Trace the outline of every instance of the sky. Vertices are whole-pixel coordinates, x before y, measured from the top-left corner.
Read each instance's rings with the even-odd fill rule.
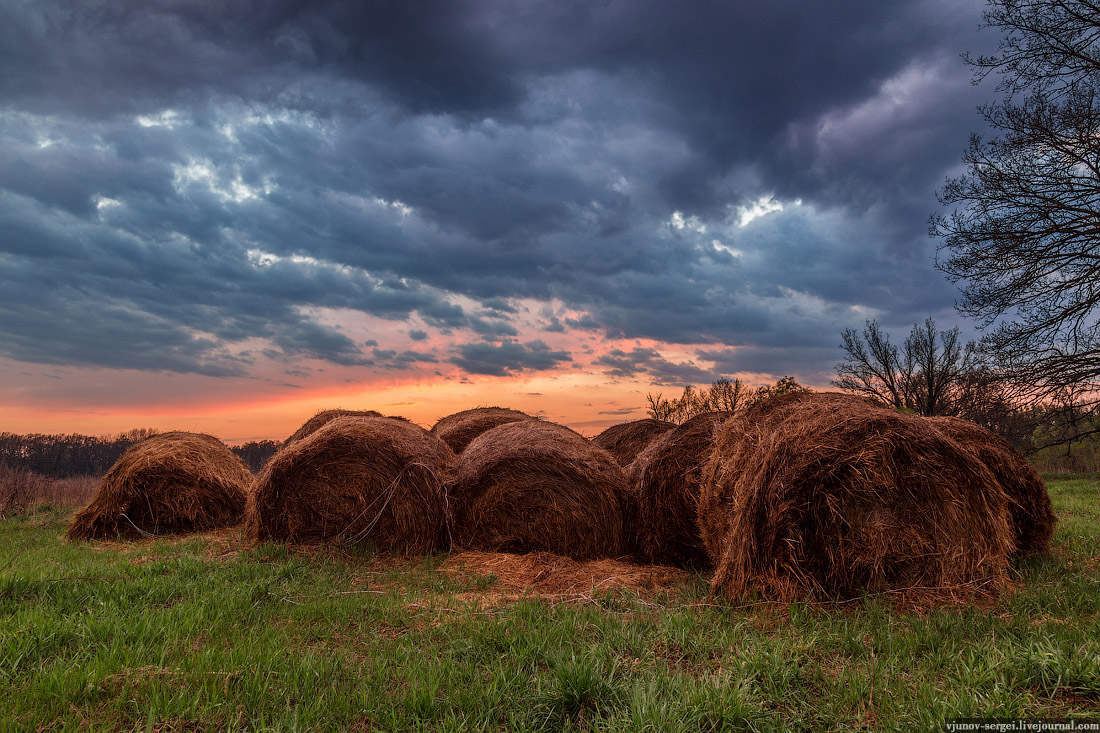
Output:
[[[230,442],[284,438],[319,408],[376,409],[426,425],[459,409],[493,404],[534,412],[592,434],[609,425],[645,416],[645,396],[733,376],[757,386],[787,375],[825,389],[841,356],[841,333],[874,318],[898,340],[925,317],[972,332],[953,310],[958,292],[935,267],[928,222],[945,177],[961,174],[961,153],[981,122],[975,108],[996,98],[991,82],[975,86],[960,54],[995,50],[996,32],[980,28],[984,2],[967,0],[774,0],[762,3],[699,0],[685,5],[650,0],[381,1],[7,0],[0,4],[0,299],[0,431],[110,433],[142,426],[210,432]]]

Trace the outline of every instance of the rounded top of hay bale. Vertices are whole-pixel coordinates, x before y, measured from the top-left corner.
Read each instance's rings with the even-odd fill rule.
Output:
[[[1010,517],[1012,521],[1014,540],[1014,555],[1048,554],[1051,538],[1057,521],[1045,483],[1033,466],[1004,439],[976,423],[956,417],[939,416],[925,419],[934,427],[972,452],[989,468],[1008,496]]]
[[[710,456],[715,430],[733,415],[728,412],[709,412],[695,416],[653,440],[627,469],[626,473],[637,494],[637,510],[634,534],[637,551],[647,562],[704,567],[711,565],[697,525],[697,508],[702,470]]]
[[[374,410],[347,410],[338,408],[322,410],[318,412],[308,420],[283,442],[283,447],[287,446],[312,434],[331,421],[343,417],[382,417],[381,413]]]
[[[130,447],[104,476],[91,502],[75,516],[67,532],[68,539],[100,539],[189,532],[228,526],[239,522],[244,508],[246,492],[252,477],[246,465],[221,441],[209,435],[176,431],[154,435]]]
[[[819,404],[852,405],[894,411],[893,407],[864,396],[842,392],[828,391],[823,392],[808,391],[804,392],[790,392],[766,398],[753,403],[737,414],[738,419],[749,422],[766,418],[776,412],[785,410],[791,407],[807,403]]]
[[[439,419],[431,429],[432,433],[449,445],[456,454],[463,452],[470,442],[486,431],[500,425],[520,421],[537,419],[527,414],[513,409],[497,407],[479,407],[462,411]]]
[[[621,556],[624,550],[622,511],[628,492],[623,472],[610,455],[567,427],[542,421],[526,420],[499,425],[475,438],[461,455],[452,494],[456,545],[465,549],[516,552],[547,551],[580,559]]]
[[[398,418],[345,416],[332,420],[309,436],[282,449],[268,463],[252,485],[246,515],[246,532],[251,541],[276,540],[305,543],[336,541],[350,543],[367,542],[384,551],[431,553],[449,547],[447,489],[456,457],[446,444],[420,427]]]
[[[971,453],[918,418],[851,400],[800,400],[753,422],[733,421],[720,428],[704,474],[698,516],[708,551],[717,567],[711,589],[735,599],[754,589],[782,601],[805,595],[851,596],[870,591],[928,589],[946,595],[996,589],[1003,585],[1011,539],[1005,494],[988,469]]]
[[[626,466],[633,462],[647,445],[657,437],[677,427],[674,423],[647,418],[611,426],[592,439],[593,444],[609,452],[621,466]]]

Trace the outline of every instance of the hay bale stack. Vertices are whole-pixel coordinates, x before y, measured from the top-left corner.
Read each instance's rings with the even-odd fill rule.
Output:
[[[568,428],[544,421],[525,420],[500,425],[475,438],[461,455],[452,494],[455,544],[464,549],[525,553],[546,551],[580,560],[621,556],[624,552],[622,514],[628,491],[623,473],[611,456]]]
[[[627,469],[627,475],[637,494],[637,514],[633,532],[637,551],[647,562],[685,566],[708,567],[711,562],[703,544],[697,521],[697,511],[702,470],[709,458],[716,429],[732,416],[727,412],[709,412],[694,417],[654,440]]]
[[[938,430],[970,450],[988,467],[1005,491],[1009,500],[1008,505],[1014,540],[1014,556],[1022,556],[1048,553],[1051,538],[1057,521],[1046,486],[1036,470],[1005,440],[986,429],[970,421],[952,417],[926,418]]]
[[[462,453],[470,442],[485,432],[500,425],[521,421],[536,419],[526,414],[513,409],[496,407],[478,407],[453,414],[439,419],[430,432],[443,440],[457,454]]]
[[[633,421],[609,427],[592,440],[593,444],[609,452],[620,466],[626,467],[634,461],[638,456],[654,439],[676,427],[674,423],[647,418]]]
[[[413,423],[393,418],[344,416],[333,420],[311,435],[282,449],[270,460],[251,486],[245,520],[246,534],[251,541],[273,540],[300,543],[336,542],[373,544],[378,550],[408,553],[431,553],[449,548],[447,484],[454,469],[455,454],[441,441]]]
[[[285,440],[282,447],[286,447],[312,434],[331,421],[341,417],[382,417],[381,413],[373,410],[362,411],[339,409],[327,409],[317,413],[307,421],[289,437]]]
[[[105,539],[193,532],[240,524],[245,505],[246,494],[252,476],[246,465],[218,439],[208,435],[185,432],[167,432],[150,437],[130,447],[104,476],[91,502],[75,516],[67,531],[69,540]]]
[[[733,420],[718,431],[711,458],[704,470],[699,510],[701,529],[710,526],[707,548],[717,567],[711,590],[735,600],[754,590],[777,601],[816,596],[845,597],[883,590],[918,593],[938,598],[996,590],[1003,585],[1012,540],[1006,495],[989,470],[968,451],[918,418],[849,401],[804,399],[751,424]]]

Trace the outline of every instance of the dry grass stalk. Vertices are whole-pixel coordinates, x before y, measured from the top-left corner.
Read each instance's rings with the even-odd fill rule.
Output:
[[[411,553],[431,553],[449,548],[447,485],[454,467],[455,455],[444,443],[413,423],[394,418],[345,416],[334,419],[308,437],[278,451],[255,480],[249,493],[245,529],[250,541],[276,540],[307,544],[328,541],[350,543],[367,542],[384,551]]]
[[[184,432],[168,432],[150,437],[129,448],[105,475],[91,502],[74,517],[67,534],[69,539],[103,539],[191,532],[234,525],[241,521],[248,486],[252,477],[244,463],[219,440],[209,435]]]
[[[855,401],[798,399],[753,421],[731,420],[718,432],[710,461],[704,470],[699,513],[700,527],[708,530],[707,548],[717,566],[711,591],[735,600],[757,590],[765,597],[782,601],[810,597],[841,598],[894,589],[989,592],[1003,586],[1012,539],[1006,495],[989,470],[961,445],[945,437],[921,419]]]
[[[625,467],[632,463],[645,448],[658,437],[677,427],[674,423],[647,418],[633,421],[609,427],[592,440],[593,444],[609,452],[621,466]]]
[[[624,555],[623,504],[628,494],[625,477],[611,456],[568,428],[548,422],[527,420],[499,425],[474,439],[461,455],[453,492],[455,544],[464,549],[516,552],[546,551],[579,559],[614,557]]]
[[[697,521],[697,510],[702,470],[710,456],[716,429],[732,416],[727,412],[710,412],[696,416],[654,440],[627,469],[627,475],[637,494],[637,512],[634,527],[635,544],[638,554],[649,562],[656,563],[704,567],[712,564],[703,544]]]
[[[1008,507],[1013,533],[1014,555],[1021,556],[1049,553],[1051,538],[1057,521],[1046,486],[1036,470],[1005,440],[973,422],[953,417],[934,417],[927,420],[939,431],[971,451],[988,467],[1007,494],[1009,501]]]
[[[453,414],[439,419],[431,429],[432,433],[447,443],[456,454],[460,453],[477,437],[486,431],[503,424],[525,420],[536,419],[518,410],[496,407],[478,407]]]

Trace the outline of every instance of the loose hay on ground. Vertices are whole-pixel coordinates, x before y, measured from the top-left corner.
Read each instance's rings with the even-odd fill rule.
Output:
[[[677,427],[674,423],[646,418],[609,427],[592,440],[593,444],[609,452],[620,466],[625,467],[632,463],[645,448],[658,437]]]
[[[498,582],[493,587],[538,595],[571,595],[586,596],[613,591],[625,591],[646,595],[677,590],[688,584],[689,574],[677,568],[658,565],[641,565],[608,559],[581,561],[547,552],[539,552],[520,555],[508,553],[465,551],[452,556],[440,566],[440,571],[452,575],[479,577],[494,576]]]
[[[384,552],[431,553],[449,548],[447,485],[454,469],[455,455],[442,441],[416,425],[399,419],[379,417],[340,417],[275,455],[254,482],[249,494],[245,528],[250,541],[275,540],[303,543],[329,541],[370,543]]]
[[[704,471],[699,512],[701,528],[711,527],[707,547],[717,567],[711,591],[735,600],[757,590],[766,598],[784,601],[812,597],[854,597],[866,592],[938,589],[947,598],[1000,589],[1006,580],[1007,556],[1012,547],[1006,495],[988,469],[969,452],[918,418],[854,402],[801,399],[750,423],[730,420],[718,433],[712,455]]]
[[[486,431],[503,424],[525,420],[536,419],[518,410],[496,407],[478,407],[453,414],[439,419],[431,429],[432,433],[447,443],[456,454],[461,453],[471,441]]]
[[[990,470],[1006,492],[1009,500],[1008,506],[1014,541],[1014,555],[1021,556],[1048,553],[1055,525],[1057,521],[1046,486],[1036,470],[1008,442],[986,429],[970,421],[952,417],[927,418],[936,429],[974,453]]]
[[[581,559],[623,556],[623,503],[629,497],[625,477],[610,455],[566,427],[541,421],[527,420],[497,426],[474,439],[461,455],[452,495],[456,546],[465,549],[514,552],[546,551]]]
[[[192,532],[240,524],[245,505],[246,493],[252,476],[245,464],[218,439],[208,435],[184,432],[169,432],[150,437],[129,448],[105,475],[90,503],[74,517],[67,533],[68,539],[107,539]]]
[[[331,421],[341,417],[382,417],[381,413],[373,410],[362,411],[339,409],[327,409],[317,413],[308,420],[288,438],[284,442],[282,447],[288,446],[312,434]]]
[[[716,429],[732,416],[727,412],[711,412],[696,416],[655,439],[627,469],[627,476],[636,491],[637,510],[633,533],[638,554],[648,562],[703,567],[712,565],[703,544],[697,521],[697,510],[702,469],[709,458]]]

